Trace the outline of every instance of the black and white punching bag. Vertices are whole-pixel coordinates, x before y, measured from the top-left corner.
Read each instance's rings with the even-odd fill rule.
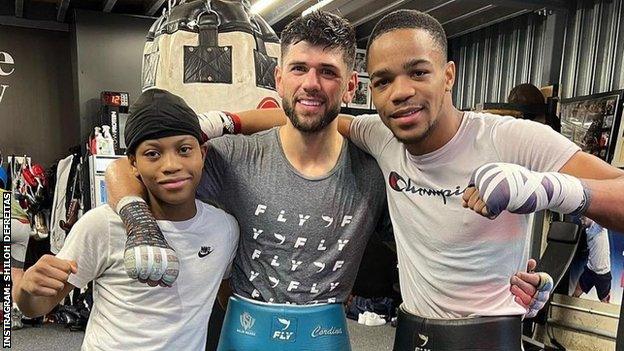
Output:
[[[239,111],[260,108],[280,107],[280,99],[275,90],[274,70],[280,56],[279,40],[275,33],[261,17],[250,12],[247,0],[193,0],[184,2],[169,8],[158,18],[149,31],[144,50],[142,80],[143,90],[154,87],[168,90],[180,96],[199,114],[210,110]]]

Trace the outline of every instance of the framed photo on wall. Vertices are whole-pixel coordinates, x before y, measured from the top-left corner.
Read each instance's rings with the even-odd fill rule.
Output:
[[[621,119],[622,112],[620,108],[624,94],[624,89],[608,92],[576,97],[561,100],[559,108],[561,123],[561,134],[565,136],[581,147],[583,151],[594,155],[617,167],[622,167],[621,160],[623,133]]]
[[[370,109],[371,103],[371,96],[369,87],[370,81],[367,77],[359,77],[358,86],[355,92],[355,94],[349,106],[350,108],[363,109]]]
[[[368,76],[368,74],[366,71],[366,50],[364,49],[356,49],[356,51],[354,69],[358,74],[360,76]]]

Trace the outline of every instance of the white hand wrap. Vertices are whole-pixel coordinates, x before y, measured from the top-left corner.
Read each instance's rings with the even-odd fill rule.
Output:
[[[473,174],[469,186],[475,186],[486,205],[489,213],[494,217],[498,215],[504,210],[515,213],[525,214],[547,209],[566,214],[582,214],[589,205],[589,193],[580,180],[569,175],[555,172],[540,173],[531,171],[521,166],[507,163],[489,163],[478,168]]]
[[[526,318],[534,318],[537,314],[544,306],[549,299],[552,290],[554,286],[554,282],[551,276],[544,272],[537,272],[538,275],[540,275],[540,283],[537,288],[537,290],[531,302],[525,315]]]
[[[122,199],[117,206],[117,210],[126,228],[128,235],[125,246],[124,261],[126,272],[130,278],[140,280],[157,282],[162,285],[171,286],[175,281],[179,273],[179,261],[176,253],[166,241],[146,203],[141,197],[129,196]]]

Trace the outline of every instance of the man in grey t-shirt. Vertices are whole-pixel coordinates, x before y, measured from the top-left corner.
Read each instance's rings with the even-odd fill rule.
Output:
[[[374,159],[346,140],[342,143],[336,164],[327,173],[316,176],[306,175],[292,165],[284,154],[279,128],[249,136],[226,136],[213,140],[206,160],[205,175],[198,191],[202,199],[216,201],[238,219],[242,234],[233,267],[231,281],[234,292],[242,296],[269,302],[308,304],[322,302],[344,302],[350,293],[365,246],[378,221],[385,202],[385,194],[382,175]]]

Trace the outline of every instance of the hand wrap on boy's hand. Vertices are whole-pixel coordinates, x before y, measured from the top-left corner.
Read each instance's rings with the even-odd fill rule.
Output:
[[[166,241],[151,212],[146,202],[138,197],[125,197],[118,204],[118,212],[127,230],[127,237],[124,255],[124,263],[126,271],[129,277],[162,285],[171,286],[177,278],[179,271],[179,261],[176,253]]]

